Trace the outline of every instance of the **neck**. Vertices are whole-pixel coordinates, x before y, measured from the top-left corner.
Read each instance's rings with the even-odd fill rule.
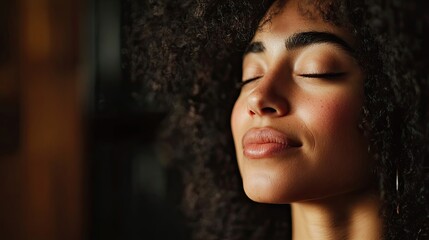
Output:
[[[353,194],[353,193],[336,196],[321,200],[317,200],[295,203],[291,203],[292,215],[292,240],[308,239],[309,240],[316,239],[320,240],[325,239],[333,240],[342,239],[354,240],[355,239],[366,239],[370,240],[380,239],[382,234],[382,221],[379,215],[380,203],[380,199],[376,193],[372,192],[363,194]]]

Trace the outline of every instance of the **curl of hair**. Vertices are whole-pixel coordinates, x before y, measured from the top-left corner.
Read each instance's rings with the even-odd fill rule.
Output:
[[[288,205],[271,205],[254,203],[245,197],[235,157],[229,122],[231,109],[239,91],[236,83],[241,80],[241,54],[257,29],[260,21],[273,1],[245,0],[241,1],[227,0],[144,1],[128,0],[129,18],[124,27],[126,38],[123,54],[124,62],[131,71],[131,80],[156,93],[154,101],[170,109],[162,136],[164,152],[172,165],[181,169],[184,187],[182,208],[188,217],[193,239],[290,239],[290,209]],[[428,85],[427,64],[422,53],[422,40],[428,27],[428,15],[424,20],[417,1],[395,1],[377,0],[365,2],[348,0],[318,1],[307,0],[302,2],[314,4],[325,20],[337,25],[347,25],[358,41],[358,59],[367,76],[364,87],[365,95],[361,127],[369,139],[369,151],[373,154],[377,165],[374,171],[378,175],[380,192],[383,203],[381,213],[384,220],[384,239],[429,239],[426,177],[424,160],[428,152]],[[398,171],[400,191],[396,191],[395,179]],[[415,22],[414,16],[421,16],[421,21]]]

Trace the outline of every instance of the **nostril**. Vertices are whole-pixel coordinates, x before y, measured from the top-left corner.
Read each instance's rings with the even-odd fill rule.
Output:
[[[269,107],[264,107],[266,108],[262,108],[261,110],[263,113],[267,113],[267,114],[271,113],[275,113],[276,111],[276,109]]]

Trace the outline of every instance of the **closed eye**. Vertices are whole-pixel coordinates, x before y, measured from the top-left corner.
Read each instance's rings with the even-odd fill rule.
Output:
[[[345,75],[347,73],[343,72],[340,72],[336,73],[319,73],[303,74],[299,74],[297,75],[301,77],[312,78],[329,79],[334,79]]]
[[[247,84],[253,81],[258,80],[258,79],[264,77],[262,76],[258,76],[248,79],[244,80],[241,82],[240,83],[240,87],[242,87]]]

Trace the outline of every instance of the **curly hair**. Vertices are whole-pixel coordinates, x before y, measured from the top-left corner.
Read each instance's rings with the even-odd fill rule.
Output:
[[[274,2],[280,7],[283,1],[231,0],[142,1],[128,0],[126,4],[128,16],[124,26],[125,40],[123,51],[124,67],[130,71],[130,81],[155,94],[152,100],[169,111],[161,137],[164,157],[169,160],[169,165],[181,169],[184,192],[181,206],[188,220],[193,239],[287,239],[291,237],[290,205],[271,205],[252,202],[244,194],[235,156],[229,121],[232,106],[239,92],[237,82],[241,80],[241,63],[243,51],[258,28],[260,21]],[[336,25],[346,26],[358,41],[357,58],[367,76],[364,85],[365,98],[362,110],[364,116],[361,125],[369,141],[369,149],[376,161],[375,172],[378,176],[384,226],[383,239],[429,239],[427,195],[425,164],[424,160],[428,155],[428,86],[427,63],[423,49],[424,32],[428,29],[428,19],[415,0],[405,2],[381,0],[368,1],[336,0],[331,1],[307,0],[303,3],[315,5],[325,20]],[[397,176],[399,181],[399,189],[395,188]],[[416,21],[415,16],[422,17]]]

